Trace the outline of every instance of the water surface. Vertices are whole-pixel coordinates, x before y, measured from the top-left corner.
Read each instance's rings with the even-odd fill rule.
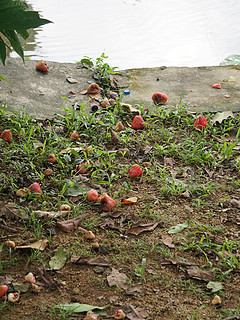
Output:
[[[165,65],[170,66],[197,66],[218,65],[229,55],[234,53],[239,54],[240,42],[240,0],[203,0],[199,1],[191,0],[96,0],[89,1],[85,0],[29,0],[28,2],[34,10],[40,11],[42,16],[54,22],[36,29],[31,35],[25,47],[25,55],[35,59],[42,59],[61,62],[75,62],[80,60],[84,55],[95,58],[103,52],[110,57],[108,61],[112,66],[117,66],[121,69],[131,68],[154,67]]]

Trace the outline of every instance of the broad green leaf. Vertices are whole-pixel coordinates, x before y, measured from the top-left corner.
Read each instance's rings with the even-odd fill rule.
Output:
[[[102,310],[107,307],[106,306],[102,307],[95,306],[84,304],[76,303],[74,303],[70,304],[63,304],[57,305],[54,307],[71,313],[77,313],[86,312],[97,309],[100,310]]]
[[[19,39],[18,38],[15,32],[16,31],[6,30],[0,30],[7,38],[10,42],[13,48],[20,57],[24,60],[24,56],[22,46]]]
[[[74,197],[85,194],[89,189],[90,191],[90,188],[76,184],[73,184],[73,185],[67,188],[64,194],[66,196],[72,196]]]
[[[182,231],[186,228],[187,228],[189,223],[188,224],[188,219],[185,223],[176,225],[177,226],[174,226],[169,229],[168,234],[173,234],[178,233]]]
[[[23,30],[28,29],[35,28],[48,23],[52,23],[49,20],[40,18],[38,12],[34,11],[25,11],[14,8],[13,8],[2,11],[4,12],[0,11],[0,29],[7,30]]]
[[[6,55],[6,47],[4,42],[0,36],[0,58],[4,65],[5,65]]]
[[[21,0],[0,0],[0,11],[3,11],[10,8],[16,8],[24,10],[28,9],[28,7],[27,3]]]
[[[231,55],[224,59],[224,61],[219,65],[240,65],[240,55],[236,55],[235,54]]]
[[[67,258],[67,254],[64,249],[60,247],[55,254],[51,259],[49,262],[50,269],[53,270],[59,270],[65,265]]]
[[[223,289],[223,285],[219,282],[210,281],[207,285],[207,288],[212,290],[213,293],[219,291]]]

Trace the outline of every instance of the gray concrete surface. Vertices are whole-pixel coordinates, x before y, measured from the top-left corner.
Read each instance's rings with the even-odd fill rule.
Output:
[[[154,107],[151,99],[153,92],[164,92],[168,97],[168,102],[164,107],[169,108],[176,105],[176,101],[182,96],[184,102],[188,102],[190,111],[200,112],[207,111],[220,111],[227,110],[240,111],[240,66],[226,66],[222,67],[207,67],[189,68],[179,67],[134,69],[123,71],[122,75],[118,77],[119,83],[122,88],[127,87],[130,91],[130,95],[123,97],[123,101],[132,105],[141,104],[147,107]],[[6,67],[0,66],[0,75],[4,77],[8,82],[0,80],[0,99],[1,105],[6,104],[9,110],[24,108],[28,113],[37,118],[43,119],[51,117],[56,113],[62,113],[61,108],[68,105],[72,107],[76,102],[84,104],[89,110],[89,95],[78,95],[74,98],[66,99],[68,95],[69,91],[78,92],[88,87],[88,81],[92,81],[92,72],[75,64],[67,63],[47,62],[49,68],[49,72],[44,74],[35,70],[36,61],[32,60],[26,60],[24,64],[21,59],[7,58]],[[65,78],[71,76],[79,82],[73,84],[69,83]],[[219,82],[223,85],[221,89],[216,89],[212,88],[212,84]]]

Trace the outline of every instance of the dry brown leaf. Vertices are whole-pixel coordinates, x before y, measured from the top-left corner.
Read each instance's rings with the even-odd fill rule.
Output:
[[[147,314],[146,312],[143,308],[139,307],[136,307],[132,305],[128,304],[124,306],[124,311],[128,319],[133,320],[145,320],[146,316],[147,318]]]
[[[165,237],[167,238],[163,238],[162,241],[164,244],[170,248],[175,248],[175,246],[173,242],[173,239],[170,237]]]
[[[45,249],[48,242],[48,240],[47,239],[44,239],[40,240],[30,244],[21,246],[16,246],[16,249],[36,249],[42,251]]]
[[[69,91],[68,96],[68,98],[74,97],[79,94],[83,95],[87,94],[87,90],[85,89],[79,92],[75,93],[71,91]]]
[[[127,229],[125,233],[128,234],[138,235],[143,232],[149,231],[153,231],[158,225],[158,223],[148,223],[150,224],[145,224],[137,226],[134,226],[128,229]]]
[[[36,217],[38,218],[42,218],[46,221],[47,221],[61,217],[65,217],[70,212],[66,211],[51,212],[38,210],[33,212]]]
[[[56,226],[60,229],[65,232],[74,231],[72,230],[77,230],[79,223],[89,214],[84,214],[75,218],[64,221],[58,222],[57,221]]]
[[[235,199],[231,199],[230,201],[231,202],[229,203],[235,207],[240,208],[240,200]]]
[[[123,199],[121,202],[121,204],[128,205],[129,204],[133,204],[137,202],[138,198],[136,197],[129,197],[131,198]]]
[[[109,266],[109,262],[102,258],[98,258],[82,257],[76,255],[72,255],[71,258],[71,262],[77,264],[91,265],[96,266],[100,266],[105,267]]]
[[[214,279],[214,275],[212,271],[207,271],[199,269],[201,268],[195,267],[191,267],[186,269],[187,273],[190,277],[196,278],[209,281],[209,280],[213,280]]]
[[[109,286],[118,285],[121,289],[125,290],[129,288],[129,286],[126,282],[127,277],[128,278],[124,273],[120,273],[117,269],[113,268],[112,269],[111,273],[107,276],[107,279]]]
[[[70,76],[66,77],[66,79],[69,83],[74,84],[78,82],[77,80]]]

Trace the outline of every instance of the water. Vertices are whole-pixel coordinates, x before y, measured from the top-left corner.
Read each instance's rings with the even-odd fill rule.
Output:
[[[230,54],[239,54],[240,42],[240,0],[234,0],[171,0],[77,0],[31,0],[26,1],[45,18],[52,20],[54,24],[45,25],[32,32],[25,49],[25,55],[35,59],[42,59],[61,62],[77,62],[85,55],[94,58],[100,56],[102,52],[109,56],[108,63],[113,66],[117,66],[121,69],[166,66],[197,66],[218,65]]]

